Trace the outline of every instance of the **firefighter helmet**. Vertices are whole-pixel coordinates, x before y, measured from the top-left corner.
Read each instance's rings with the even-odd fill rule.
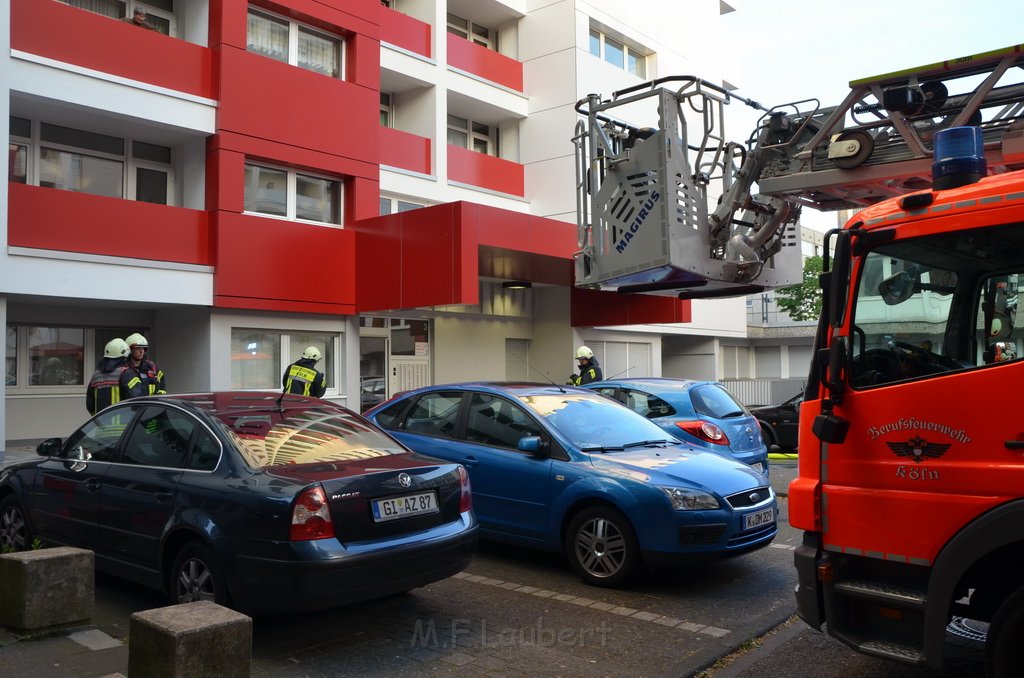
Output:
[[[134,333],[125,338],[126,344],[130,347],[140,346],[144,348],[148,348],[148,343],[145,337],[139,333]]]
[[[105,347],[104,354],[104,358],[118,358],[127,357],[131,351],[124,339],[116,338],[107,343]]]
[[[580,346],[576,353],[577,360],[584,359],[591,360],[594,356],[593,351],[589,347],[585,346]]]
[[[319,361],[322,357],[319,349],[313,346],[309,346],[304,350],[302,354],[302,358],[307,359],[311,359],[315,361]]]

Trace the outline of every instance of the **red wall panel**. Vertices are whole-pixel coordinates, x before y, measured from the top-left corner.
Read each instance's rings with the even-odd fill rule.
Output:
[[[355,233],[348,230],[224,212],[212,216],[216,226],[218,263],[214,284],[215,306],[226,307],[345,314],[353,314],[355,307]]]
[[[662,323],[691,323],[691,301],[673,297],[638,294],[628,294],[582,289],[573,287],[571,294],[571,326],[576,327]]]
[[[140,28],[91,12],[49,0],[11,0],[11,48],[67,63],[207,98],[215,98],[211,51],[205,47]]]
[[[381,127],[379,131],[381,148],[380,159],[381,164],[399,168],[424,174],[431,174],[432,167],[431,156],[431,139],[423,137],[392,128]]]
[[[14,246],[212,266],[211,239],[207,212],[202,211],[92,195],[13,183],[9,183],[8,244]],[[145,225],[141,237],[133,237],[140,225]]]
[[[520,164],[453,145],[447,145],[448,173],[449,180],[517,196],[525,196],[524,167]]]
[[[519,92],[523,92],[523,67],[521,62],[479,45],[451,33],[447,33],[448,64],[454,67]]]
[[[331,78],[261,56],[232,49],[221,50],[222,70],[218,131],[228,132],[325,154],[355,159],[377,165],[379,155],[379,91]]]
[[[478,238],[481,245],[497,247],[569,259],[577,249],[577,229],[575,224],[486,206],[467,203],[466,208],[474,211],[477,216],[475,223],[478,229]]]
[[[381,6],[380,40],[394,45],[429,58],[432,54],[431,43],[431,26],[406,14]]]
[[[354,228],[357,232],[358,266],[357,275],[358,307],[360,311],[448,304],[474,303],[478,300],[476,244],[473,227],[464,228],[463,203],[450,203],[356,222]]]

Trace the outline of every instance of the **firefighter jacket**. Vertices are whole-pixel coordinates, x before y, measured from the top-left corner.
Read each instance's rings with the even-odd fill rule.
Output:
[[[285,393],[317,397],[322,397],[326,391],[326,376],[315,368],[316,360],[301,358],[287,368],[282,378],[282,385]]]
[[[123,400],[145,394],[143,383],[138,373],[133,369],[128,367],[126,358],[104,358],[98,363],[89,383],[86,396],[86,403],[89,413],[93,415],[106,408]]]
[[[587,362],[586,366],[581,366],[580,374],[573,374],[570,378],[569,385],[573,385],[578,386],[602,380],[603,376],[601,368],[598,362],[597,358],[590,358]]]
[[[155,364],[155,362],[147,358],[143,358],[138,365],[134,365],[129,358],[129,368],[136,370],[143,383],[143,390],[145,394],[150,395],[158,394],[161,395],[167,393],[164,373]]]

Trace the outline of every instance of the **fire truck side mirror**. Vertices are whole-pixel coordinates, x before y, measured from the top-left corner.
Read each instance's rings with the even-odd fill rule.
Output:
[[[834,328],[840,328],[844,319],[848,291],[850,286],[851,258],[850,233],[846,231],[834,230],[836,238],[834,255],[831,268],[827,276],[827,283],[828,287],[825,291],[828,295],[828,316],[829,324]]]
[[[914,292],[915,286],[915,278],[906,271],[900,271],[880,282],[878,290],[885,304],[890,306],[899,304],[910,298]]]

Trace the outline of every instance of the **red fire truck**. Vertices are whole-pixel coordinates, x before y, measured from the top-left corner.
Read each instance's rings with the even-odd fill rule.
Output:
[[[687,112],[715,119],[716,107],[738,97],[694,78],[666,79],[617,93],[608,101],[592,95],[576,106],[588,119],[577,126],[580,252],[576,256],[577,284],[585,287],[696,297],[730,296],[797,282],[800,266],[793,236],[800,206],[859,210],[846,225],[826,235],[823,307],[800,420],[799,475],[789,489],[789,521],[805,533],[796,553],[798,615],[863,653],[919,665],[942,666],[948,625],[956,619],[975,620],[986,643],[987,670],[996,677],[1024,672],[1024,487],[1024,417],[1013,410],[1014,394],[1024,383],[1024,322],[1017,302],[1024,272],[1024,49],[1018,46],[851,83],[851,95],[834,110],[795,105],[767,110],[749,145],[721,142],[719,124],[705,124],[702,139],[687,137]],[[647,96],[658,101],[658,121],[649,129],[620,121]],[[720,196],[714,209],[708,209],[717,177]]]

